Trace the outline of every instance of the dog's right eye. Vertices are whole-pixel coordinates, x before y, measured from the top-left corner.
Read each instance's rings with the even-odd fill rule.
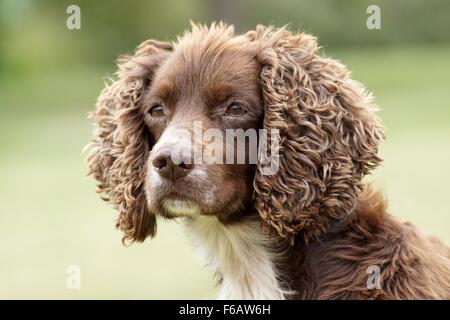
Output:
[[[149,109],[148,113],[153,117],[162,117],[166,114],[164,114],[164,110],[163,106],[158,104],[159,105],[155,105]]]
[[[246,114],[247,112],[247,110],[239,104],[235,103],[231,103],[226,110],[225,114],[228,116],[235,117],[242,116]]]

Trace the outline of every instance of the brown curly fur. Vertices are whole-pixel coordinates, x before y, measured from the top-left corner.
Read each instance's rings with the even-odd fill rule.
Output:
[[[259,47],[258,58],[262,66],[261,79],[266,109],[264,127],[268,129],[279,129],[282,136],[281,140],[280,169],[277,175],[269,176],[255,175],[256,207],[264,220],[268,222],[284,237],[292,237],[301,231],[307,237],[316,236],[327,229],[330,219],[338,219],[352,210],[356,203],[356,198],[361,189],[361,178],[382,161],[377,155],[378,143],[383,137],[382,128],[373,113],[375,108],[372,104],[372,99],[360,84],[352,80],[344,66],[333,60],[319,56],[316,39],[306,34],[294,35],[283,29],[276,31],[259,26],[256,31],[248,34],[251,41],[257,42]]]
[[[410,222],[402,224],[386,213],[386,200],[377,192],[366,186],[358,198],[358,203],[354,211],[339,221],[334,223],[317,241],[307,244],[301,240],[289,249],[288,262],[281,267],[298,293],[291,298],[295,299],[450,299],[450,249],[437,239],[424,237]],[[369,289],[366,284],[371,273],[367,272],[370,266],[378,266],[380,270],[380,288]]]
[[[384,137],[382,127],[375,115],[376,108],[370,95],[361,84],[351,79],[346,68],[335,60],[321,56],[315,38],[305,34],[293,34],[285,28],[277,29],[260,26],[244,35],[235,37],[231,28],[221,24],[209,27],[196,26],[176,43],[171,44],[149,40],[140,45],[134,55],[119,59],[118,79],[104,89],[97,102],[96,111],[91,115],[96,127],[87,159],[90,172],[98,182],[98,192],[120,212],[116,224],[124,233],[124,240],[140,241],[156,234],[156,213],[149,211],[144,190],[148,157],[154,143],[145,126],[140,110],[142,97],[152,81],[155,71],[164,59],[170,56],[172,50],[189,50],[188,43],[208,37],[210,54],[230,41],[251,53],[260,66],[259,79],[264,109],[263,128],[280,131],[280,167],[276,175],[262,175],[258,164],[254,175],[252,208],[248,208],[248,213],[257,210],[264,226],[277,232],[276,237],[288,247],[284,263],[277,266],[291,288],[299,293],[292,298],[328,299],[384,298],[391,299],[429,299],[450,298],[450,250],[439,241],[422,237],[410,224],[401,224],[386,213],[385,202],[381,195],[362,183],[362,178],[381,163],[377,154],[379,141]],[[370,265],[381,266],[383,287],[379,290],[366,289],[367,269]]]
[[[96,111],[90,115],[96,123],[96,129],[90,145],[87,160],[90,170],[89,174],[93,175],[98,182],[98,191],[104,200],[109,201],[119,213],[116,226],[124,232],[124,241],[131,240],[142,242],[149,236],[154,236],[156,229],[156,219],[154,215],[148,213],[145,197],[143,190],[146,164],[149,148],[145,138],[146,133],[142,117],[139,110],[139,101],[152,76],[151,71],[165,56],[164,50],[170,50],[170,44],[149,40],[140,45],[133,57],[126,56],[119,59],[119,79],[104,89],[98,98]]]

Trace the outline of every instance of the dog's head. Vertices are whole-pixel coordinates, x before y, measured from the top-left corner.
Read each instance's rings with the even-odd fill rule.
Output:
[[[360,84],[350,79],[346,68],[338,62],[318,56],[316,40],[307,34],[295,35],[286,30],[261,27],[244,35],[234,36],[232,28],[220,24],[209,27],[195,26],[172,44],[149,40],[141,44],[134,55],[119,59],[118,80],[106,87],[100,96],[93,117],[96,126],[88,157],[90,171],[98,181],[99,192],[119,211],[117,225],[124,233],[124,240],[141,241],[156,233],[156,214],[169,218],[188,215],[214,215],[224,222],[255,208],[264,221],[276,229],[281,236],[291,239],[300,232],[309,237],[324,231],[331,219],[337,219],[353,209],[360,189],[362,177],[382,161],[377,157],[378,142],[383,136],[381,127],[375,116],[371,98]],[[265,149],[266,157],[261,157],[261,149]],[[268,158],[277,164],[266,163]]]

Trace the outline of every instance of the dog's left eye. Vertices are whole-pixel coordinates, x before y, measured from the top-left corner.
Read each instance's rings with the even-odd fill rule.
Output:
[[[148,112],[153,117],[160,117],[164,116],[164,109],[162,105],[157,104],[150,108]]]
[[[243,107],[240,105],[236,103],[233,103],[229,105],[226,110],[225,113],[227,116],[232,116],[234,117],[241,116],[247,113],[247,110]]]

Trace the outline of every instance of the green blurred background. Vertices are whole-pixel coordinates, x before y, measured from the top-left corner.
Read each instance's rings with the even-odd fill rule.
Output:
[[[300,29],[318,36],[325,52],[348,66],[354,77],[374,92],[381,109],[380,115],[387,129],[387,139],[380,150],[386,162],[369,179],[384,189],[389,198],[390,211],[400,219],[414,221],[426,234],[435,234],[450,243],[449,189],[450,173],[450,2],[445,0],[349,1],[305,1],[293,0],[263,1],[154,0],[150,1],[56,1],[0,0],[0,298],[62,298],[137,298],[167,299],[174,298],[213,298],[215,293],[212,275],[202,264],[185,239],[180,226],[175,223],[161,223],[156,240],[126,248],[121,245],[121,234],[114,229],[115,212],[94,193],[95,182],[87,177],[82,150],[91,136],[91,126],[86,117],[103,85],[104,77],[115,73],[114,59],[121,53],[132,52],[135,46],[147,38],[172,40],[189,26],[189,21],[206,22],[221,19],[235,24],[238,31],[252,29],[258,23],[280,26],[289,23],[294,30]],[[370,4],[380,5],[382,30],[370,30],[366,28],[367,8]],[[68,30],[66,9],[72,3],[81,7],[81,30]],[[70,264],[81,267],[81,290],[68,290],[66,269]]]

